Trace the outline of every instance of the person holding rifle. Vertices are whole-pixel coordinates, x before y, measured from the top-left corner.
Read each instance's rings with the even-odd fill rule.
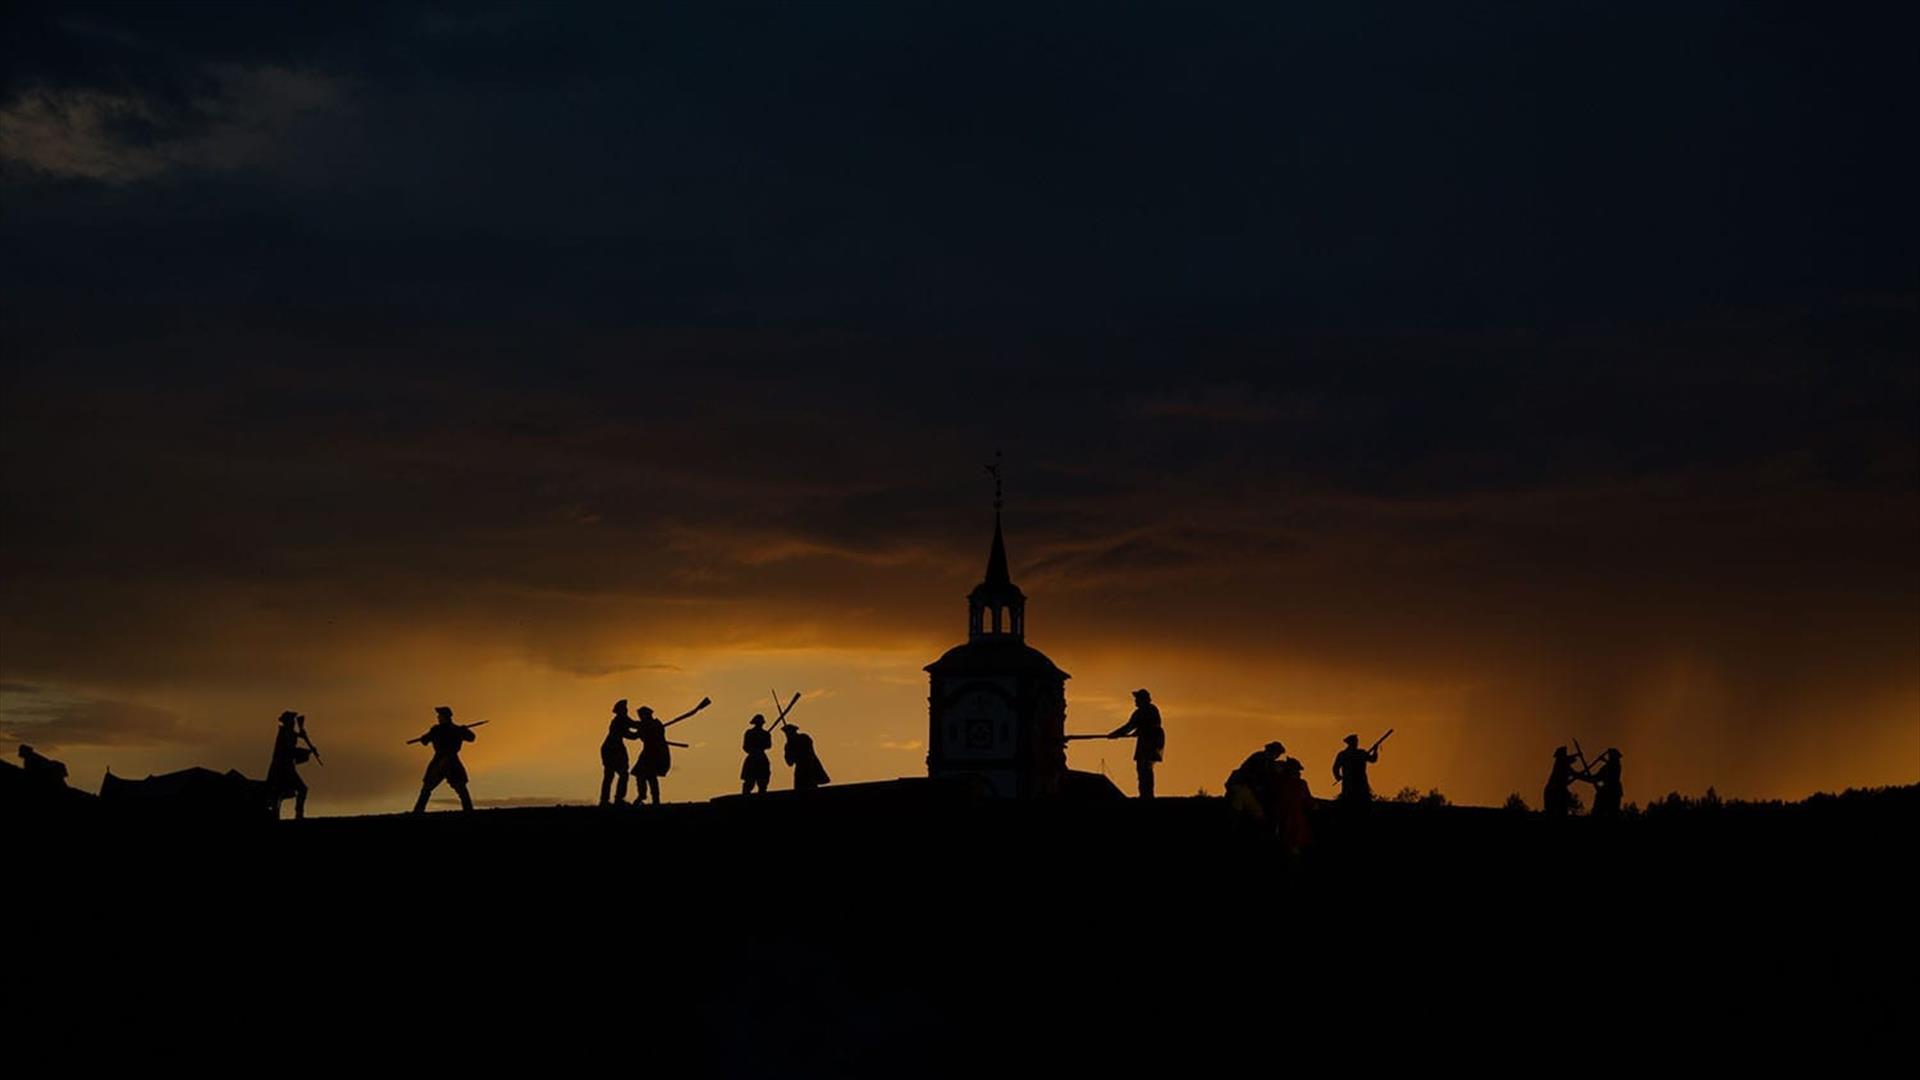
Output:
[[[664,724],[655,715],[651,707],[643,706],[639,710],[635,730],[643,745],[632,768],[632,773],[636,780],[635,805],[646,805],[650,793],[653,804],[657,806],[661,801],[659,780],[670,771],[671,755]]]
[[[454,724],[452,708],[445,706],[436,707],[437,723],[422,735],[407,742],[431,746],[434,754],[425,771],[419,796],[413,809],[414,814],[424,813],[431,792],[444,780],[458,794],[464,812],[474,808],[467,788],[468,774],[459,756],[462,745],[475,739],[472,729],[487,722],[482,720],[471,725]]]
[[[679,744],[671,743],[666,736],[666,728],[691,717],[711,704],[711,699],[703,697],[702,701],[691,710],[665,722],[659,721],[650,707],[643,706],[638,710],[639,718],[635,725],[636,734],[642,743],[642,748],[633,765],[632,774],[636,779],[635,801],[637,805],[645,804],[650,793],[653,805],[660,806],[661,800],[659,780],[671,770],[671,747]]]
[[[628,783],[629,755],[624,743],[640,737],[640,726],[629,716],[627,699],[621,699],[614,703],[608,732],[599,750],[603,765],[603,775],[598,805],[608,806],[610,792],[617,778],[617,790],[612,801],[617,805],[625,805]]]
[[[1151,800],[1154,796],[1154,763],[1162,761],[1166,739],[1162,718],[1147,689],[1139,689],[1133,692],[1135,708],[1127,722],[1108,734],[1108,738],[1115,739],[1132,736],[1136,742],[1134,757],[1136,764],[1139,798]]]
[[[311,741],[306,738],[303,716],[293,711],[284,711],[280,716],[266,780],[267,789],[275,817],[279,818],[282,803],[289,795],[295,799],[295,819],[303,819],[308,788],[297,771],[297,766],[306,762],[310,757],[317,758],[317,752],[311,749]],[[304,747],[299,745],[304,739],[308,744]]]
[[[1391,729],[1365,751],[1359,748],[1359,735],[1351,734],[1345,737],[1345,749],[1336,755],[1332,767],[1335,782],[1342,785],[1339,804],[1349,809],[1363,810],[1371,806],[1372,794],[1367,772],[1368,766],[1379,761],[1379,747],[1392,732]]]
[[[1556,748],[1553,755],[1554,763],[1543,792],[1543,810],[1549,818],[1567,817],[1570,811],[1572,795],[1571,784],[1577,780],[1591,780],[1590,771],[1583,769],[1576,771],[1576,760],[1564,745]]]

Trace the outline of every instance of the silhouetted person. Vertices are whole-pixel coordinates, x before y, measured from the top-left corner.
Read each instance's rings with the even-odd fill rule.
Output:
[[[1370,764],[1379,762],[1378,746],[1367,750],[1359,749],[1359,736],[1351,734],[1344,738],[1345,748],[1336,755],[1332,767],[1334,781],[1342,786],[1339,802],[1348,809],[1369,807],[1372,795],[1367,771]]]
[[[609,802],[610,789],[618,787],[612,802],[625,805],[628,783],[629,755],[624,742],[641,737],[639,726],[628,714],[628,699],[621,699],[614,703],[608,732],[599,750],[603,766],[603,777],[600,789],[599,804],[605,807]]]
[[[1311,804],[1311,794],[1304,776],[1303,766],[1297,759],[1287,759],[1278,763],[1274,807],[1275,832],[1289,854],[1295,854],[1305,849],[1311,842],[1309,815]]]
[[[1140,689],[1133,692],[1136,707],[1127,722],[1107,736],[1114,739],[1133,736],[1136,742],[1134,757],[1136,764],[1139,797],[1144,799],[1154,798],[1154,764],[1162,760],[1165,744],[1165,733],[1161,716],[1147,689]]]
[[[1251,755],[1227,777],[1225,790],[1230,806],[1248,817],[1262,821],[1269,827],[1277,827],[1276,815],[1280,759],[1285,751],[1283,744],[1273,740]]]
[[[808,791],[830,782],[830,778],[826,772],[815,750],[812,738],[788,722],[783,728],[784,737],[783,756],[786,763],[793,767],[793,783],[795,791]]]
[[[1618,817],[1623,793],[1621,774],[1621,752],[1616,748],[1610,748],[1601,755],[1600,763],[1590,770],[1589,777],[1595,788],[1592,816],[1598,819],[1612,819]]]
[[[742,746],[745,757],[740,773],[742,784],[742,794],[766,793],[771,778],[771,766],[768,752],[772,746],[772,735],[766,730],[764,716],[756,713],[751,719],[749,728],[744,732]]]
[[[1554,763],[1543,793],[1543,810],[1548,817],[1565,817],[1569,814],[1571,799],[1571,785],[1575,780],[1587,778],[1584,772],[1576,771],[1575,759],[1563,745],[1554,750]]]
[[[451,707],[436,707],[437,724],[412,742],[420,742],[432,747],[434,754],[425,771],[420,792],[413,813],[424,813],[431,793],[443,780],[457,793],[464,811],[471,811],[473,807],[467,786],[468,774],[459,756],[462,745],[476,738],[469,728],[453,723]]]
[[[303,819],[308,790],[296,767],[304,763],[312,756],[310,751],[300,745],[299,714],[288,710],[280,715],[266,781],[268,797],[271,801],[275,818],[279,817],[282,802],[291,795],[295,800],[295,820]]]
[[[21,758],[23,770],[29,783],[50,788],[65,788],[68,775],[67,765],[38,753],[31,745],[21,743],[16,754]]]
[[[636,780],[635,803],[646,804],[649,796],[656,807],[661,801],[659,780],[670,771],[671,758],[664,724],[656,718],[650,707],[642,706],[638,712],[639,718],[636,724],[637,737],[642,741],[642,748],[631,771]]]

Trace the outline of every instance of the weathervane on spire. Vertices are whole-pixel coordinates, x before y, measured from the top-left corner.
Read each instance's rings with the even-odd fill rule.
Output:
[[[997,448],[994,462],[985,466],[987,472],[993,477],[995,486],[994,507],[997,513],[1002,509],[1003,497],[1002,452]]]

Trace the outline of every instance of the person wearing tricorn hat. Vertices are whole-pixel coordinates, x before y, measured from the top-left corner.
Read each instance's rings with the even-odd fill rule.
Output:
[[[598,804],[605,806],[609,804],[610,788],[618,787],[612,801],[619,805],[625,805],[628,782],[629,756],[625,742],[640,737],[640,728],[629,715],[627,699],[619,699],[613,706],[607,734],[600,748],[600,754],[603,765],[603,776]]]
[[[1134,757],[1136,764],[1139,798],[1150,799],[1154,797],[1154,764],[1164,759],[1165,733],[1161,715],[1148,690],[1139,689],[1133,692],[1135,708],[1128,721],[1109,734],[1107,738],[1114,739],[1132,736],[1136,742]]]
[[[1564,817],[1568,815],[1571,804],[1571,785],[1574,781],[1592,779],[1584,770],[1576,771],[1575,759],[1564,745],[1556,748],[1553,755],[1554,763],[1543,793],[1543,810],[1548,817]]]
[[[1379,761],[1378,747],[1366,750],[1359,748],[1359,735],[1350,734],[1344,738],[1345,748],[1336,755],[1332,767],[1334,781],[1342,786],[1339,803],[1349,809],[1362,809],[1370,807],[1372,796],[1368,774],[1368,766]]]
[[[795,791],[810,791],[830,782],[830,778],[824,769],[816,751],[811,736],[803,733],[789,721],[782,728],[785,741],[783,748],[783,758],[793,769],[793,785]]]
[[[767,753],[772,745],[772,736],[765,728],[765,720],[763,714],[755,714],[750,720],[748,729],[744,732],[742,746],[745,757],[740,773],[743,794],[766,793],[771,777],[771,766]]]
[[[1616,748],[1609,748],[1601,754],[1599,763],[1589,771],[1588,778],[1595,788],[1592,816],[1597,819],[1610,819],[1618,817],[1623,793],[1621,751]]]
[[[431,793],[443,780],[457,793],[464,811],[471,811],[473,807],[468,788],[468,774],[459,756],[462,745],[476,738],[470,727],[453,723],[453,710],[445,705],[436,708],[437,723],[421,736],[409,742],[420,742],[432,747],[434,754],[425,771],[420,792],[413,813],[424,813]]]
[[[635,804],[645,804],[650,794],[653,805],[659,806],[661,800],[659,780],[670,771],[671,755],[664,724],[657,719],[651,707],[643,706],[638,711],[639,718],[635,725],[637,736],[642,742],[642,748],[633,765],[632,773],[636,780]]]
[[[299,745],[300,734],[299,730],[300,714],[285,710],[280,716],[266,780],[268,794],[277,820],[284,799],[290,796],[295,799],[295,819],[304,819],[304,807],[309,790],[298,772],[297,766],[306,762],[311,755],[310,751]]]

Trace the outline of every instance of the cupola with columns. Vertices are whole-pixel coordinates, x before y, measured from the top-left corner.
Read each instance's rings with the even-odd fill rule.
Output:
[[[998,463],[989,467],[995,478],[994,530],[984,578],[968,595],[968,638],[925,669],[930,675],[928,772],[935,777],[966,773],[980,777],[994,794],[1012,798],[1057,796],[1067,771],[1064,747],[1065,681],[1070,677],[1025,641],[1026,595],[1012,582],[1002,522],[1003,501]]]

